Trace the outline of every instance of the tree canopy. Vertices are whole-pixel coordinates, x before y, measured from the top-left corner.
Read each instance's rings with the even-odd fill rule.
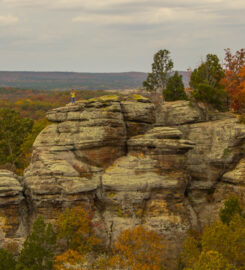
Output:
[[[225,52],[224,67],[224,71],[225,75],[222,81],[224,85],[228,95],[229,99],[229,104],[230,108],[236,111],[240,111],[241,108],[244,107],[245,101],[245,49],[241,49],[237,51],[233,55],[230,49],[226,49]]]
[[[141,226],[135,228],[126,230],[122,232],[115,244],[114,256],[111,259],[111,265],[115,268],[122,267],[118,269],[129,269],[136,270],[140,269],[151,270],[163,270],[163,253],[164,251],[163,238],[155,232],[146,230]]]
[[[147,91],[151,91],[155,92],[159,89],[162,91],[166,86],[168,78],[171,72],[174,65],[172,60],[170,57],[170,53],[168,50],[164,49],[165,50],[160,50],[154,55],[152,67],[152,72],[148,74],[147,79],[143,82],[143,86],[145,87]]]
[[[166,89],[163,90],[163,94],[164,98],[166,101],[185,100],[187,99],[187,96],[185,92],[184,85],[182,79],[182,75],[178,75],[180,74],[177,72],[175,72],[174,75],[169,78],[167,82]]]
[[[220,216],[221,220],[209,225],[205,227],[202,233],[197,238],[195,235],[191,235],[185,240],[184,249],[181,256],[185,266],[184,270],[200,270],[204,269],[217,270],[232,270],[230,269],[239,270],[245,270],[245,258],[244,254],[245,248],[245,219],[243,215],[243,210],[237,199],[234,197],[230,197],[225,203],[225,207],[220,210]]]
[[[198,101],[205,102],[203,103],[209,104],[218,109],[223,109],[225,101],[226,93],[222,84],[220,83],[222,78],[224,77],[224,73],[218,57],[213,54],[207,54],[205,62],[201,63],[201,65],[192,72],[190,80],[190,86],[192,89],[192,96]]]
[[[0,111],[0,164],[10,163],[13,167],[18,165],[18,158],[21,153],[20,147],[24,140],[27,135],[31,132],[33,124],[33,120],[26,118],[22,118],[19,113],[13,110],[9,109],[2,108]]]
[[[32,233],[28,236],[24,244],[24,246],[19,256],[17,264],[16,270],[52,270],[53,268],[54,253],[56,248],[56,235],[52,228],[51,224],[45,224],[42,217],[38,217],[36,221],[34,222],[33,227]]]

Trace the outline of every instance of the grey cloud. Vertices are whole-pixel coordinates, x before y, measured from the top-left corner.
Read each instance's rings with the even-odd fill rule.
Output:
[[[213,52],[223,57],[223,48],[230,47],[234,50],[243,47],[245,43],[245,38],[243,34],[245,26],[244,11],[245,5],[243,0],[224,1],[212,0],[124,0],[93,0],[89,1],[73,0],[0,0],[0,17],[8,15],[19,19],[14,23],[0,27],[0,52],[5,52],[1,55],[0,70],[31,69],[39,70],[106,71],[126,71],[130,70],[149,71],[151,67],[152,57],[157,50],[163,48],[169,49],[174,60],[176,69],[184,69],[190,66],[194,67],[206,53]]]

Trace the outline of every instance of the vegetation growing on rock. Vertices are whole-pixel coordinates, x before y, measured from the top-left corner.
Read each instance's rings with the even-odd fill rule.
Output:
[[[245,258],[244,254],[245,248],[245,218],[243,214],[244,210],[239,203],[237,198],[234,196],[225,201],[225,207],[220,210],[220,216],[221,220],[207,226],[206,226],[201,234],[194,234],[189,236],[185,242],[184,249],[181,256],[185,266],[184,270],[191,269],[195,270],[198,269],[213,269],[217,270],[226,269],[242,270],[245,269]]]

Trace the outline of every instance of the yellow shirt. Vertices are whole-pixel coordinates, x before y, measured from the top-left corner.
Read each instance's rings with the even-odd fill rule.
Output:
[[[74,98],[75,98],[75,93],[73,93],[75,92],[71,93],[71,97]]]

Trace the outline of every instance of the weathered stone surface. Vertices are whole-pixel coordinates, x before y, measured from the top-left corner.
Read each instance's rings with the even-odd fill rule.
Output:
[[[125,122],[127,129],[127,136],[130,137],[141,134],[143,134],[149,129],[150,129],[155,122],[156,118],[155,111],[155,107],[151,102],[150,104],[149,100],[139,95],[133,95],[132,97],[125,101],[121,101],[121,106],[124,117]]]
[[[242,186],[236,186],[235,182],[242,182],[241,177],[239,181],[243,164],[238,165],[237,171],[232,170],[244,155],[243,144],[245,140],[245,125],[239,124],[236,118],[226,118],[222,120],[212,121],[181,126],[180,128],[186,138],[188,138],[196,144],[194,148],[187,153],[187,170],[191,177],[191,180],[187,190],[188,198],[193,209],[197,215],[198,222],[197,225],[199,228],[217,219],[220,207],[222,206],[225,199],[234,193],[237,194],[244,191]]]
[[[159,109],[157,115],[156,121],[157,125],[162,125],[169,126],[180,125],[184,124],[191,123],[201,122],[206,120],[206,116],[204,111],[195,104],[190,102],[191,101],[185,101],[183,100],[181,101],[165,102]]]
[[[28,199],[33,203],[33,217],[43,211],[45,205],[51,204],[50,208],[59,209],[75,202],[86,202],[92,205],[93,197],[100,185],[101,176],[106,168],[112,165],[114,161],[126,154],[126,139],[129,135],[126,118],[130,121],[140,121],[142,125],[150,128],[155,119],[154,111],[155,107],[146,99],[140,96],[130,98],[125,104],[130,104],[130,106],[124,106],[117,96],[106,96],[79,102],[74,105],[69,105],[65,107],[55,109],[47,113],[47,118],[55,123],[43,130],[34,143],[34,149],[32,157],[32,162],[25,172],[24,181],[26,189],[25,192]],[[143,115],[147,115],[144,119],[140,119]],[[52,210],[50,215],[53,215]]]
[[[37,215],[43,215],[46,220],[53,222],[64,208],[75,206],[85,207],[94,211],[96,220],[103,224],[101,233],[104,237],[109,246],[122,230],[141,224],[164,235],[169,241],[171,254],[177,254],[177,246],[181,244],[186,231],[192,226],[197,229],[216,219],[225,198],[235,193],[243,199],[245,190],[245,157],[244,153],[245,125],[239,124],[231,113],[206,112],[195,105],[190,105],[188,101],[163,103],[160,114],[148,99],[136,95],[129,97],[106,96],[78,102],[74,105],[70,105],[47,112],[47,118],[54,123],[45,128],[37,138],[34,144],[31,164],[25,171],[23,182],[25,199],[23,199],[22,187],[17,178],[5,170],[0,172],[0,224],[10,224],[11,229],[2,231],[2,236],[9,239],[25,235]]]
[[[13,204],[18,205],[23,199],[23,195],[22,190],[23,192],[23,187],[21,186],[20,181],[17,176],[13,173],[9,171],[5,170],[0,170],[0,206],[5,205],[9,205]]]
[[[232,170],[226,173],[222,176],[222,181],[225,182],[232,184],[238,185],[245,186],[245,158],[242,158],[235,168]]]
[[[193,148],[194,144],[190,141],[186,140],[181,140],[180,138],[182,134],[179,130],[175,128],[163,127],[157,127],[155,128],[150,130],[143,135],[139,135],[132,138],[128,140],[128,146],[130,150],[139,149],[144,150],[145,148],[156,149],[153,151],[164,153],[177,153],[183,151],[185,152]]]
[[[181,138],[182,133],[178,129],[162,127],[149,130],[146,134],[133,137],[128,140],[128,146],[129,154],[116,160],[111,167],[108,167],[102,177],[102,194],[100,199],[105,207],[103,214],[103,219],[106,223],[107,231],[110,231],[110,239],[115,240],[121,231],[126,228],[142,224],[149,229],[156,230],[166,236],[169,240],[173,241],[178,234],[182,234],[191,226],[189,212],[186,205],[185,191],[188,183],[188,176],[184,170],[185,157],[185,153],[195,146],[189,141],[185,140],[184,147]]]
[[[22,238],[25,234],[25,230],[23,229],[23,225],[22,221],[24,214],[25,210],[25,206],[23,203],[24,198],[23,193],[23,188],[20,183],[20,181],[17,176],[13,173],[9,171],[5,170],[0,170],[0,242],[0,246],[5,246],[9,243],[15,239],[15,243],[22,242]]]
[[[188,152],[187,157],[188,170],[192,177],[192,185],[194,189],[196,184],[201,189],[207,189],[212,188],[215,182],[217,182],[218,178],[222,176],[225,171],[229,170],[240,158],[244,154],[241,145],[245,139],[245,125],[239,124],[235,118],[222,120],[181,126],[180,128],[186,138],[187,138],[196,144],[195,148]]]
[[[155,107],[153,104],[149,103],[145,103],[129,101],[122,101],[121,103],[122,109],[124,113],[124,117],[126,121],[130,121],[137,122],[135,121],[149,123],[151,124],[155,122]]]

